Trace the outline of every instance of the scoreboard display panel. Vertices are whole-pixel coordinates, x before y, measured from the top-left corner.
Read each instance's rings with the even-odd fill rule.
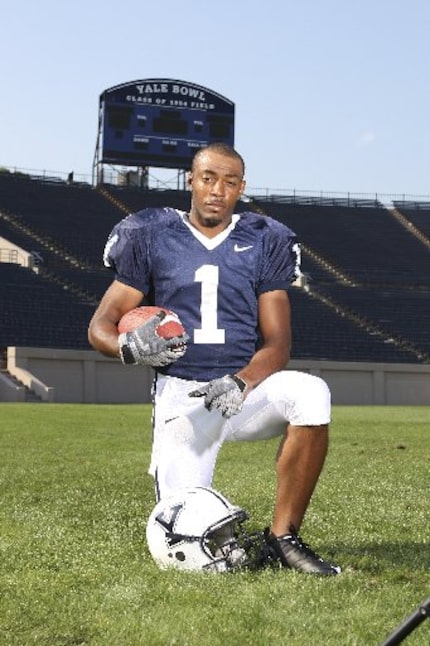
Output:
[[[99,127],[99,139],[100,143],[99,162],[132,166],[150,166],[180,169],[189,169],[194,155],[197,149],[215,141],[221,141],[229,145],[234,146],[234,128],[235,106],[233,102],[217,93],[204,87],[184,81],[168,79],[146,79],[119,85],[106,90],[100,96]]]

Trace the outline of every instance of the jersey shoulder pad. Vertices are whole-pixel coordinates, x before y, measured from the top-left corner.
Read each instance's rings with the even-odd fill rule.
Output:
[[[289,237],[295,238],[296,236],[295,232],[290,229],[287,225],[275,219],[270,216],[250,211],[250,212],[240,213],[242,226],[255,229],[266,230],[267,232],[271,232],[282,237],[282,238]]]
[[[180,215],[179,212],[169,207],[164,208],[147,208],[131,214],[124,218],[114,227],[113,231],[117,230],[131,231],[136,229],[149,228],[156,226],[168,225],[179,220]]]
[[[107,240],[104,251],[103,258],[104,265],[109,268],[114,268],[118,269],[118,262],[121,256],[136,245],[140,246],[150,239],[153,231],[158,231],[175,223],[180,221],[181,216],[179,212],[171,208],[148,208],[129,215],[116,224],[113,228]]]

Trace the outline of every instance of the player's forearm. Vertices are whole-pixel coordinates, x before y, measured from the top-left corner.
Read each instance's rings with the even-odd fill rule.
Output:
[[[109,357],[119,357],[118,331],[116,326],[113,322],[94,319],[90,323],[88,330],[88,339],[91,346],[96,350]]]
[[[260,383],[269,376],[274,373],[285,368],[288,363],[290,356],[290,349],[288,343],[281,347],[277,346],[265,346],[258,351],[247,365],[236,373],[239,377],[245,381],[247,385],[247,389],[253,389]]]
[[[90,322],[88,330],[88,338],[89,342],[94,349],[110,357],[120,357],[118,339],[119,333],[117,327],[117,323],[125,313],[131,310],[139,304],[143,297],[143,293],[116,280],[109,287],[98,306]]]

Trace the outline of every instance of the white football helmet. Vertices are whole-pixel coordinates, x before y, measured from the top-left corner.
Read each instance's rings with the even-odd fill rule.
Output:
[[[195,487],[181,490],[174,494],[159,501],[154,508],[148,520],[146,531],[146,537],[150,553],[160,568],[173,567],[184,570],[212,570],[218,572],[226,571],[246,565],[248,559],[246,551],[241,543],[241,538],[247,535],[240,524],[248,518],[247,513],[239,507],[233,505],[221,494],[213,489],[202,487]]]

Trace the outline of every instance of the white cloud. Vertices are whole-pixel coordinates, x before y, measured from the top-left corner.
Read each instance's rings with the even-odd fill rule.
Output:
[[[362,133],[361,134],[358,138],[356,143],[358,147],[366,147],[372,144],[376,138],[376,136],[374,132],[369,130]]]

